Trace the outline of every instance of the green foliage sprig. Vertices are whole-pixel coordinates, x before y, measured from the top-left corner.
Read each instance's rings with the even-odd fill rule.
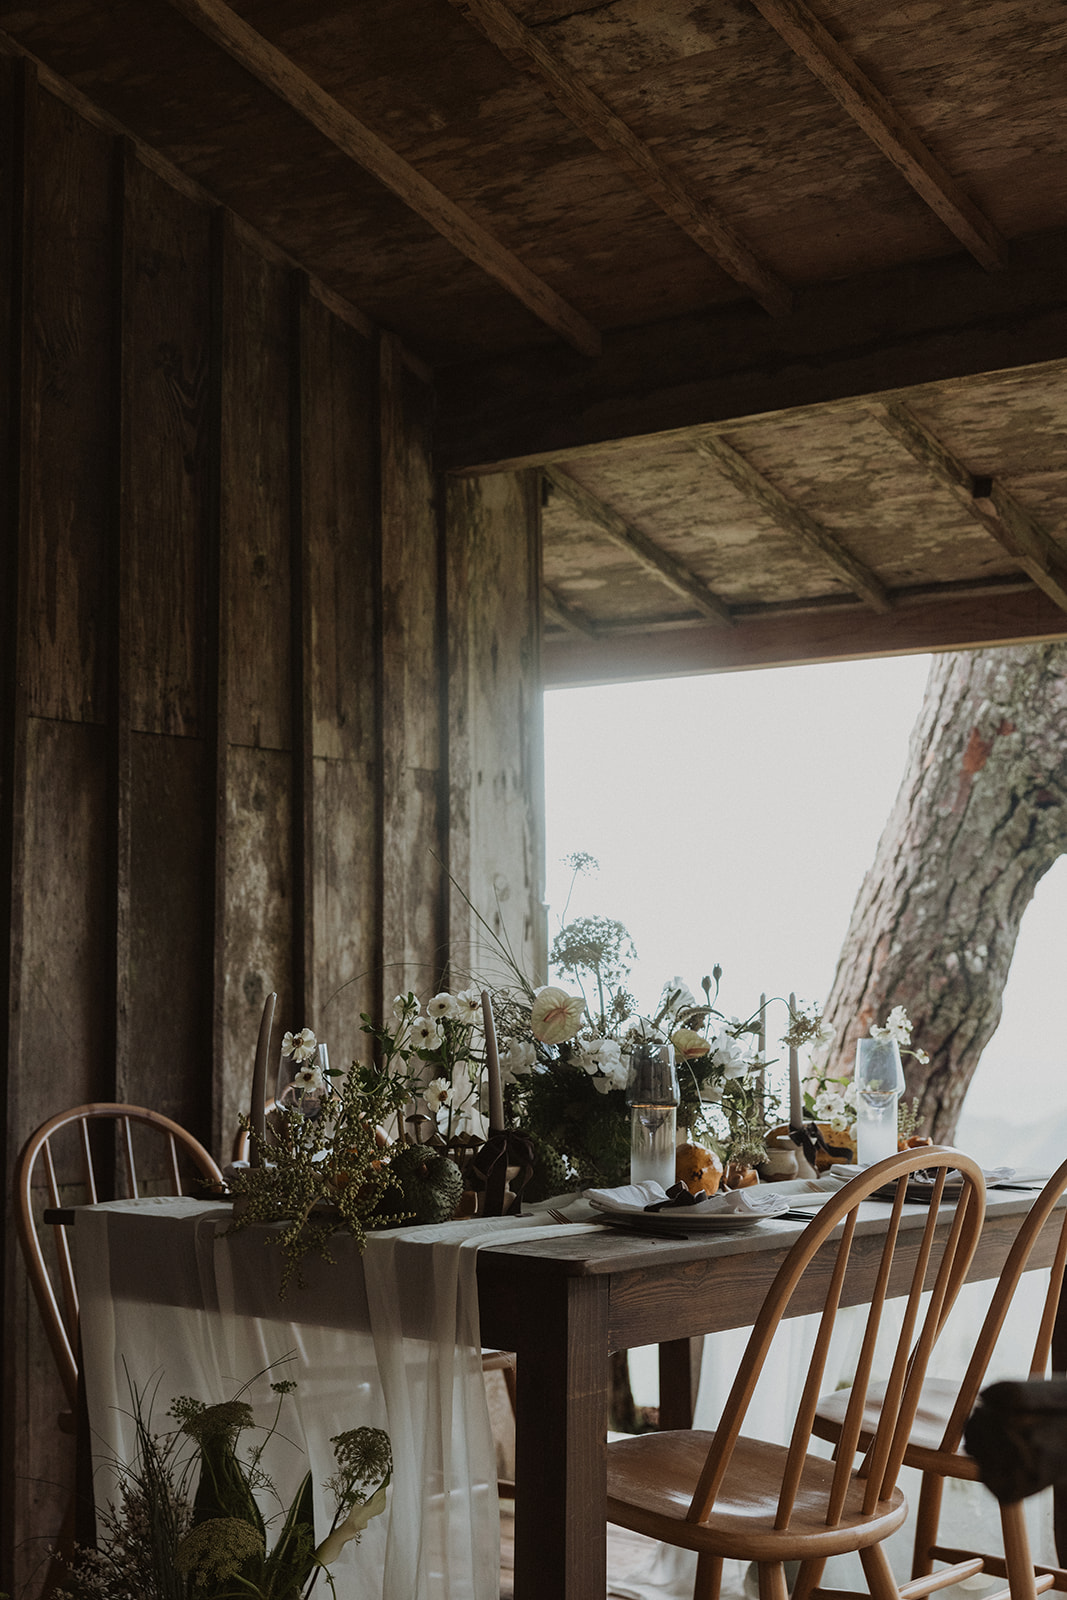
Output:
[[[296,1384],[281,1380],[270,1385],[278,1398],[274,1417],[266,1429],[257,1429],[245,1386],[231,1399],[211,1406],[186,1395],[173,1400],[170,1413],[179,1426],[160,1435],[152,1427],[152,1399],[131,1389],[136,1446],[132,1462],[114,1463],[119,1485],[119,1501],[100,1510],[97,1549],[77,1549],[55,1600],[306,1600],[322,1572],[336,1594],[332,1575],[325,1569],[383,1508],[392,1470],[391,1440],[383,1430],[363,1426],[332,1438],[338,1470],[326,1483],[334,1498],[334,1515],[325,1539],[315,1540],[310,1473],[305,1475],[289,1508],[264,1517],[260,1501],[281,1503],[261,1460],[267,1444],[276,1432],[281,1405]],[[263,1434],[259,1442],[244,1443],[250,1430]]]

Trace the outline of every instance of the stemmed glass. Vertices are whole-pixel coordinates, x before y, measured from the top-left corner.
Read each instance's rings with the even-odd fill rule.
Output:
[[[855,1071],[857,1113],[857,1158],[860,1165],[866,1166],[898,1152],[898,1125],[897,1110],[899,1095],[906,1085],[897,1040],[866,1037],[858,1040]]]

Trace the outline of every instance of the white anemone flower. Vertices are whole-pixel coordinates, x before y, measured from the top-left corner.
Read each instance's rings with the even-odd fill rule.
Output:
[[[456,994],[455,999],[457,1010],[458,1020],[462,1023],[468,1025],[482,1025],[483,1015],[480,991],[475,988],[469,988]]]
[[[446,1078],[435,1078],[422,1091],[422,1096],[430,1113],[434,1114],[449,1102],[453,1092],[452,1086]]]
[[[458,1012],[458,1006],[455,998],[451,993],[441,992],[434,996],[427,1004],[426,1009],[427,1015],[436,1020],[457,1018]]]
[[[316,1036],[310,1029],[305,1027],[296,1034],[286,1032],[283,1038],[281,1051],[282,1057],[291,1058],[299,1064],[309,1061],[314,1053],[317,1046]]]
[[[410,1040],[414,1049],[431,1050],[438,1048],[442,1042],[442,1037],[434,1019],[428,1016],[418,1016],[411,1024]]]
[[[293,1079],[293,1087],[305,1093],[319,1093],[324,1092],[326,1085],[323,1074],[317,1065],[306,1064],[297,1071]]]

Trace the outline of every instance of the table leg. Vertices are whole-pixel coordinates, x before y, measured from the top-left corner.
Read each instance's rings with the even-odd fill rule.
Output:
[[[659,1351],[659,1430],[689,1429],[692,1425],[698,1391],[703,1351],[703,1336],[660,1343]]]
[[[569,1278],[550,1285],[539,1282],[531,1297],[521,1339],[517,1346],[516,1445],[515,1600],[589,1600],[606,1592],[606,1436],[609,1394],[607,1279],[592,1276]]]

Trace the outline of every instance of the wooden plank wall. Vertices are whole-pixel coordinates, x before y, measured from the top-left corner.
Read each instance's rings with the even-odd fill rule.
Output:
[[[471,963],[469,918],[449,876],[493,914],[498,897],[529,963],[543,959],[537,494],[530,474],[458,485],[447,496],[432,471],[433,381],[394,340],[335,302],[245,227],[19,58],[0,54],[0,357],[13,377],[0,396],[4,534],[0,556],[0,837],[6,1027],[0,1040],[6,1174],[0,1589],[34,1595],[42,1556],[58,1531],[72,1475],[71,1440],[55,1430],[62,1399],[15,1249],[9,1196],[13,1163],[27,1134],[54,1111],[91,1099],[131,1099],[176,1116],[224,1160],[247,1089],[263,996],[277,988],[283,1027],[310,1025],[331,1042],[335,1066],[360,1051],[359,1016],[409,984],[425,995]]]

